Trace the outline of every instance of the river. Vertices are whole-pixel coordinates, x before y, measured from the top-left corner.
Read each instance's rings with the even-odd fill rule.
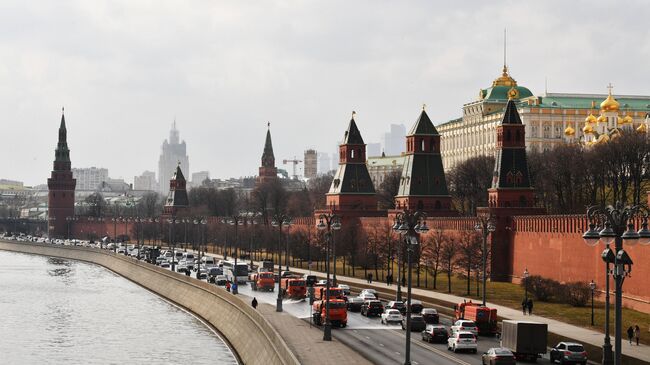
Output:
[[[236,358],[218,334],[197,318],[156,295],[100,266],[70,260],[0,251],[0,363],[35,364],[155,364],[187,363],[194,364],[237,364]]]

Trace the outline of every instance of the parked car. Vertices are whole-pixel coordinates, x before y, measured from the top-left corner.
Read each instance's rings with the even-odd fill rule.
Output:
[[[452,334],[456,332],[463,331],[469,332],[476,336],[478,335],[478,329],[476,325],[473,321],[463,320],[458,320],[450,327]]]
[[[397,323],[401,322],[403,317],[401,313],[398,310],[394,309],[388,309],[387,307],[381,315],[381,323],[384,324],[388,324],[392,322]]]
[[[377,298],[374,294],[367,292],[363,292],[363,291],[359,294],[359,298],[362,298],[364,301],[369,300],[376,300]]]
[[[343,292],[345,296],[349,296],[350,294],[350,289],[349,285],[343,284],[339,284],[338,287],[343,290]]]
[[[373,316],[380,316],[383,311],[384,311],[384,307],[380,300],[368,300],[363,303],[363,304],[361,308],[361,315],[364,315],[368,317]]]
[[[421,313],[423,309],[423,305],[421,301],[419,300],[411,299],[411,313],[415,314],[419,314]]]
[[[439,315],[436,309],[430,308],[424,308],[421,313],[423,317],[423,318],[427,324],[438,324],[439,322]]]
[[[395,309],[399,310],[402,315],[404,315],[406,312],[406,305],[401,301],[389,301],[386,307],[388,308]]]
[[[448,350],[455,352],[462,350],[467,350],[473,353],[477,353],[477,342],[476,337],[473,333],[466,331],[455,331],[448,339],[447,346]]]
[[[416,315],[412,315],[411,318],[411,332],[420,332],[426,329],[426,324],[423,319],[422,316]],[[403,330],[406,330],[407,322],[407,318],[408,317],[404,316],[401,322],[401,326]]]
[[[449,335],[448,329],[444,325],[436,324],[427,324],[424,331],[422,331],[422,340],[428,342],[435,342],[446,343],[448,339]]]
[[[582,344],[569,342],[559,342],[555,347],[550,350],[550,359],[551,363],[559,362],[561,364],[567,364],[572,363],[585,365],[587,361],[587,353],[584,348]]]
[[[364,299],[359,297],[349,297],[347,303],[347,307],[349,311],[354,312],[360,312],[362,306],[364,302]]]
[[[360,292],[360,296],[365,293],[366,294],[373,294],[375,299],[379,299],[379,296],[376,290],[374,289],[364,289]]]
[[[483,353],[482,358],[482,365],[516,365],[516,360],[514,355],[509,349],[500,347],[501,348],[490,348],[487,352]]]

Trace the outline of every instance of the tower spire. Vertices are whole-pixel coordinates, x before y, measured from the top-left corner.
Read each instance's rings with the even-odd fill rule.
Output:
[[[503,49],[504,53],[504,59],[503,61],[504,65],[504,70],[507,70],[507,28],[504,28],[504,45]]]

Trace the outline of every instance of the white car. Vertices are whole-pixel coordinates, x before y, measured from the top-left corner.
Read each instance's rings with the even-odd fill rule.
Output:
[[[476,336],[478,335],[478,329],[475,323],[475,322],[467,320],[457,320],[450,328],[450,329],[452,333],[465,331],[465,332],[469,332]]]
[[[368,293],[374,295],[375,298],[373,299],[378,299],[379,297],[376,290],[374,289],[363,289],[360,294],[360,296],[364,293]]]
[[[338,287],[339,288],[343,290],[344,295],[348,296],[349,294],[350,296],[350,289],[349,285],[343,284],[339,284]]]
[[[365,301],[371,300],[375,300],[377,299],[375,295],[371,293],[362,291],[359,295],[358,297],[363,299]]]
[[[399,323],[402,321],[403,317],[399,310],[395,309],[386,309],[381,315],[381,323],[384,324],[388,324],[392,322],[396,322]]]
[[[451,335],[448,339],[448,343],[447,348],[451,351],[456,352],[459,350],[467,350],[473,353],[477,353],[477,342],[476,337],[473,333],[466,331],[457,331]]]

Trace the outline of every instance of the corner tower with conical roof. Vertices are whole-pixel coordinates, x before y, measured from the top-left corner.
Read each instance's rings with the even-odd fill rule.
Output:
[[[406,153],[398,193],[395,199],[396,209],[402,210],[407,209],[413,211],[419,210],[426,212],[428,216],[446,216],[457,215],[452,206],[452,200],[447,187],[440,150],[440,136],[423,107],[420,115],[406,137]]]
[[[181,169],[181,164],[179,161],[177,167],[169,183],[169,191],[163,210],[164,215],[171,216],[176,216],[180,212],[188,208],[189,206],[189,201],[186,188],[186,180]]]
[[[533,207],[534,199],[534,189],[531,184],[527,162],[525,140],[525,129],[518,112],[514,100],[510,99],[507,104],[501,123],[497,128],[497,134],[495,164],[491,189],[488,190],[488,207],[497,207],[502,208],[515,207],[526,208]]]
[[[277,169],[275,165],[275,159],[273,150],[271,137],[270,130],[270,123],[268,123],[267,126],[268,127],[266,137],[264,149],[261,160],[261,165],[259,169],[258,184],[261,184],[277,180]]]
[[[50,178],[48,178],[48,234],[50,238],[61,238],[66,236],[67,230],[67,217],[72,217],[76,214],[74,210],[76,181],[73,177],[71,169],[70,151],[67,144],[67,132],[63,110],[62,113],[58,136],[58,143],[55,152],[55,158]]]
[[[376,193],[366,165],[366,146],[354,119],[354,111],[347,130],[345,133],[343,142],[339,147],[339,166],[333,180],[329,191],[326,195],[326,203],[329,210],[363,211],[377,211],[377,205]]]

